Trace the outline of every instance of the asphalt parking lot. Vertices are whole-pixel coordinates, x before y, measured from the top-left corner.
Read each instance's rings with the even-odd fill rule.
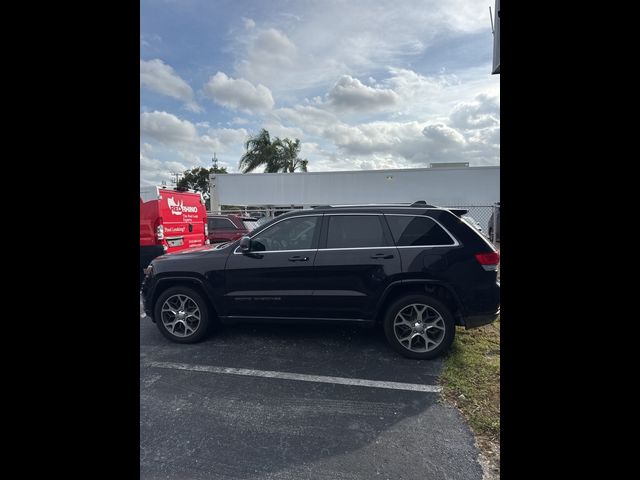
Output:
[[[388,348],[382,330],[343,326],[243,325],[225,327],[201,343],[193,345],[174,344],[164,338],[150,319],[140,317],[140,470],[142,479],[407,479],[482,479],[482,472],[471,432],[455,409],[439,402],[437,379],[443,361],[416,361],[403,358]]]

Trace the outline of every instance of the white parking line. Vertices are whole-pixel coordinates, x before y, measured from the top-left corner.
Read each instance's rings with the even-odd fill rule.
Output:
[[[339,377],[310,375],[284,372],[269,371],[235,368],[198,365],[192,365],[180,363],[162,362],[145,362],[144,365],[152,367],[169,369],[222,374],[227,374],[301,381],[323,383],[346,385],[402,390],[437,393],[441,392],[441,386],[431,385],[369,380],[363,379]]]

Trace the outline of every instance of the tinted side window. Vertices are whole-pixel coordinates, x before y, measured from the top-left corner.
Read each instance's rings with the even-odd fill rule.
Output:
[[[380,215],[364,215],[360,216],[354,215],[335,215],[328,218],[327,248],[345,248],[374,247],[387,246],[384,236]]]
[[[288,250],[311,249],[315,230],[317,226],[319,217],[317,216],[310,216],[306,217],[300,217],[284,220],[275,224],[252,238],[251,247],[252,251],[267,251]]]
[[[436,222],[429,218],[424,217],[385,215],[397,246],[448,245],[453,245],[454,241]]]
[[[210,221],[209,226],[210,229],[236,229],[235,225],[228,219],[222,218],[215,218],[208,220]]]

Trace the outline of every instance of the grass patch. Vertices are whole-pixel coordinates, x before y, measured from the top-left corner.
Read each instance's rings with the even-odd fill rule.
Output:
[[[443,394],[445,398],[456,405],[462,412],[477,437],[480,448],[495,466],[499,464],[500,424],[500,317],[493,323],[479,328],[468,330],[457,326],[456,338],[446,359],[440,381],[443,386]]]

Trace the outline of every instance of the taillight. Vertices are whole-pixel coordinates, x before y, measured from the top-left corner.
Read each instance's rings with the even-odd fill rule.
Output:
[[[204,221],[204,229],[205,237],[208,237],[208,222],[206,221]]]
[[[158,224],[156,228],[156,239],[159,241],[164,239],[164,228],[162,224]]]
[[[491,271],[496,271],[500,260],[500,256],[498,252],[490,252],[488,253],[480,253],[475,255],[475,257],[482,266],[484,270]]]

